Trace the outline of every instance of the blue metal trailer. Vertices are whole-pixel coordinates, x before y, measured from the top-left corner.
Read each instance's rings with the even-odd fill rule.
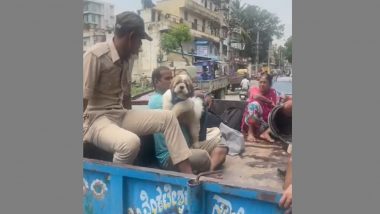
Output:
[[[278,206],[278,202],[281,196],[278,192],[273,192],[230,185],[221,181],[217,181],[214,179],[201,177],[198,182],[195,176],[187,175],[180,173],[142,167],[118,165],[102,161],[88,159],[84,159],[83,164],[84,169],[83,174],[83,213],[90,214],[99,214],[103,213],[122,214],[126,213],[131,214],[155,213],[178,214],[182,213],[195,214],[209,213],[214,214],[271,214],[284,213]]]
[[[152,137],[141,137],[143,155],[138,156],[139,161],[138,166],[115,164],[111,162],[113,154],[105,154],[92,149],[84,148],[83,171],[83,213],[88,214],[148,214],[152,213],[179,214],[277,214],[285,212],[278,205],[282,191],[283,178],[278,173],[278,169],[286,166],[288,155],[280,146],[258,144],[246,147],[244,153],[237,156],[228,156],[223,168],[223,179],[217,179],[206,176],[197,176],[159,169],[152,164],[150,157],[154,157]],[[215,100],[215,112],[219,113],[229,106],[241,106],[241,102],[229,102],[227,107],[224,101]],[[83,147],[93,147],[90,143]]]

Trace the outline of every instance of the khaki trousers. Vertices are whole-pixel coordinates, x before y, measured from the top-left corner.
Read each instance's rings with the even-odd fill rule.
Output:
[[[88,113],[91,117],[96,118],[89,127],[85,138],[96,146],[106,151],[114,153],[113,162],[132,164],[138,154],[140,147],[140,138],[137,136],[147,135],[159,132],[163,133],[165,137],[167,147],[173,164],[175,165],[187,159],[191,156],[191,152],[182,133],[177,119],[171,111],[155,110],[126,110],[118,110],[104,111],[93,113],[97,111],[89,111]],[[96,116],[96,114],[103,114],[100,116]]]

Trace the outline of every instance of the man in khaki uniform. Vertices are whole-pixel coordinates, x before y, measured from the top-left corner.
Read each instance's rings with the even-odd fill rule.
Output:
[[[132,164],[138,153],[140,148],[140,140],[138,136],[162,132],[164,133],[173,164],[182,172],[187,173],[193,173],[188,159],[191,154],[181,130],[177,118],[169,111],[154,111],[148,110],[144,111],[128,110],[124,109],[122,104],[123,94],[128,93],[133,63],[133,57],[137,55],[142,43],[141,39],[153,40],[145,33],[144,23],[141,17],[132,12],[124,12],[116,16],[115,34],[112,41],[97,44],[84,54],[83,77],[83,109],[84,113],[83,118],[83,141],[92,143],[103,150],[114,153],[113,162]]]

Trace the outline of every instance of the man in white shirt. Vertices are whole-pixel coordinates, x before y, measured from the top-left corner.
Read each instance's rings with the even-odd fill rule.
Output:
[[[247,91],[248,90],[250,86],[250,82],[247,78],[246,75],[242,81],[241,81],[240,85],[242,90],[243,90]]]

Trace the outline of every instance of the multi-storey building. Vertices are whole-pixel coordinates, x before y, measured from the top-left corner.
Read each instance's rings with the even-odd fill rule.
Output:
[[[107,1],[95,0],[84,0],[83,15],[84,26],[83,33],[83,50],[86,51],[88,47],[90,47],[98,42],[102,42],[106,40],[108,35],[112,30],[115,24],[114,5]]]
[[[141,10],[139,12],[140,16],[144,19],[147,33],[153,38],[153,42],[143,41],[142,50],[135,65],[135,73],[149,73],[164,61],[170,60],[176,67],[186,65],[179,53],[173,53],[167,56],[162,51],[160,47],[160,41],[163,33],[167,32],[171,28],[181,23],[189,25],[193,40],[182,45],[186,57],[191,62],[198,59],[206,58],[224,61],[224,58],[221,58],[220,50],[223,50],[219,45],[223,45],[220,39],[224,37],[220,30],[223,23],[223,19],[220,12],[215,4],[209,0],[162,0],[157,2],[155,7]],[[224,47],[225,53],[228,48]]]

